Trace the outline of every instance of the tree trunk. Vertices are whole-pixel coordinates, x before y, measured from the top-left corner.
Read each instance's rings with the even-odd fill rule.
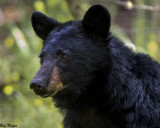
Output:
[[[118,24],[120,28],[121,28],[123,32],[127,34],[128,37],[132,40],[133,37],[132,32],[132,25],[134,20],[136,16],[136,9],[132,9],[130,10],[128,9],[124,6],[118,5],[118,10],[116,16],[114,20],[116,24]],[[131,1],[134,5],[136,2],[136,0],[131,0]],[[129,0],[122,0],[120,1],[126,2]]]
[[[66,1],[68,8],[72,15],[75,20],[80,20],[82,17],[81,13],[82,15],[82,10],[79,3],[79,0],[66,0]]]

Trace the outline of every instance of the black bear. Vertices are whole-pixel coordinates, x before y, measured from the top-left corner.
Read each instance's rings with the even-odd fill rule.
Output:
[[[34,31],[43,41],[43,48],[40,54],[40,59],[41,67],[31,82],[30,86],[36,94],[42,97],[53,97],[53,100],[58,108],[64,112],[64,118],[63,122],[64,128],[160,128],[160,65],[149,56],[139,53],[135,53],[128,48],[110,32],[111,18],[107,9],[100,5],[93,5],[85,14],[83,20],[75,21],[70,21],[65,23],[61,23],[37,11],[33,12],[31,20]]]

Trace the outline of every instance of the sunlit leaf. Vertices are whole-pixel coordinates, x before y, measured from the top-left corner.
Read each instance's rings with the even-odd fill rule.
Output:
[[[58,128],[63,128],[62,124],[59,124]]]
[[[42,106],[43,103],[41,99],[36,99],[34,100],[34,104],[37,108],[38,107]]]
[[[44,13],[45,13],[45,6],[43,2],[41,1],[35,1],[34,3],[34,7],[35,9]]]
[[[158,46],[156,42],[154,41],[150,41],[148,45],[148,49],[149,53],[152,57],[155,57],[158,50]]]
[[[12,48],[13,44],[14,44],[14,41],[12,37],[10,36],[8,36],[4,41],[4,45],[8,48]]]
[[[3,92],[7,95],[11,95],[13,92],[13,87],[11,85],[7,85],[3,88]]]
[[[128,9],[132,9],[133,7],[133,3],[131,1],[127,1],[127,7]]]

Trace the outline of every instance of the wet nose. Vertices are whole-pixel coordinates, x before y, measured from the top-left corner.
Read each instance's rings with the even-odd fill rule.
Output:
[[[39,80],[32,80],[30,84],[30,88],[34,90],[34,91],[38,93],[44,91],[44,89],[45,87],[43,82]]]

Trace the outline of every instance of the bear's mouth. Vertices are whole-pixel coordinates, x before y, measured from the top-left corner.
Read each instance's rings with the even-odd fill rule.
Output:
[[[51,97],[55,95],[57,95],[55,94],[59,91],[49,92],[45,92],[47,91],[39,93],[38,94],[35,90],[34,92],[37,93],[35,94],[43,98]]]
[[[56,92],[44,94],[39,96],[43,97],[41,98],[45,98],[54,96],[57,92],[56,90]]]
[[[48,85],[48,87],[44,90],[42,92],[38,92],[33,89],[36,94],[37,95],[41,96],[43,98],[52,97],[58,93],[56,92],[58,92],[64,88],[63,84],[62,83],[61,81],[59,84],[55,85]]]

